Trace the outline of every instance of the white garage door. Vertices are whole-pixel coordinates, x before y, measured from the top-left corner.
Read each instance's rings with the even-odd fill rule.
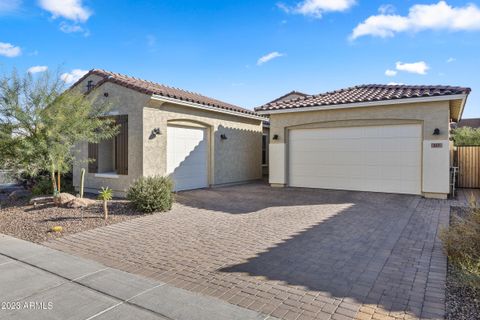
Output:
[[[385,192],[394,193],[421,194],[421,125],[390,125],[388,126],[373,126],[291,130],[289,137],[289,186],[300,187]]]
[[[208,187],[208,147],[206,131],[202,128],[172,126],[168,126],[167,131],[167,173],[173,180],[175,184],[175,191],[194,189]]]

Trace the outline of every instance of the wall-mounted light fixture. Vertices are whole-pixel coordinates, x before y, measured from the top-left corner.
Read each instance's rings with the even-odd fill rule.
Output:
[[[227,140],[227,136],[225,134],[221,134],[220,137],[222,140]]]
[[[160,135],[161,133],[161,132],[160,128],[154,128],[154,130],[153,128],[149,137],[150,140],[155,139],[157,135]]]
[[[433,135],[440,135],[440,129],[439,128],[435,128],[433,132]]]
[[[89,92],[93,89],[95,85],[94,85],[92,80],[89,80],[87,83],[86,89],[87,87],[87,92]]]
[[[278,140],[279,138],[280,137],[276,134],[272,136],[274,137],[271,139],[275,140]]]

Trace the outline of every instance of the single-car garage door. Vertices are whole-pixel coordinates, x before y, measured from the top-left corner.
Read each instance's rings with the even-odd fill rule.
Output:
[[[421,194],[421,146],[422,134],[421,125],[411,124],[407,125],[397,125],[329,128],[311,129],[292,129],[289,133],[289,186],[300,187],[352,190],[412,194]]]
[[[170,126],[167,127],[167,173],[173,179],[175,186],[175,191],[203,188],[208,186],[208,147],[206,129],[194,127]]]

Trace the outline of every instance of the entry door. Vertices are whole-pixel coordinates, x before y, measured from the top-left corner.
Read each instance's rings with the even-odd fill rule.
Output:
[[[399,125],[306,129],[291,130],[289,136],[289,186],[300,187],[352,190],[412,194],[421,194],[421,145],[422,138],[421,125]]]
[[[173,179],[175,186],[175,191],[203,188],[208,187],[208,146],[206,129],[202,128],[177,126],[167,126],[167,173]]]

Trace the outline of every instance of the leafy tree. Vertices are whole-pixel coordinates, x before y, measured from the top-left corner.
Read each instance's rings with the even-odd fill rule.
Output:
[[[461,128],[454,129],[452,134],[452,138],[456,146],[480,146],[480,128],[463,127],[459,127]]]
[[[12,170],[17,173],[25,173],[31,176],[35,176],[44,171],[50,172],[52,185],[54,190],[60,190],[60,175],[69,171],[78,151],[74,148],[79,142],[86,141],[94,143],[114,137],[118,131],[118,127],[114,125],[114,120],[105,116],[110,106],[104,103],[94,103],[97,99],[93,96],[87,96],[74,90],[65,90],[65,85],[58,75],[53,76],[47,72],[34,77],[30,74],[20,75],[15,70],[9,75],[1,75],[0,80],[0,167]]]

